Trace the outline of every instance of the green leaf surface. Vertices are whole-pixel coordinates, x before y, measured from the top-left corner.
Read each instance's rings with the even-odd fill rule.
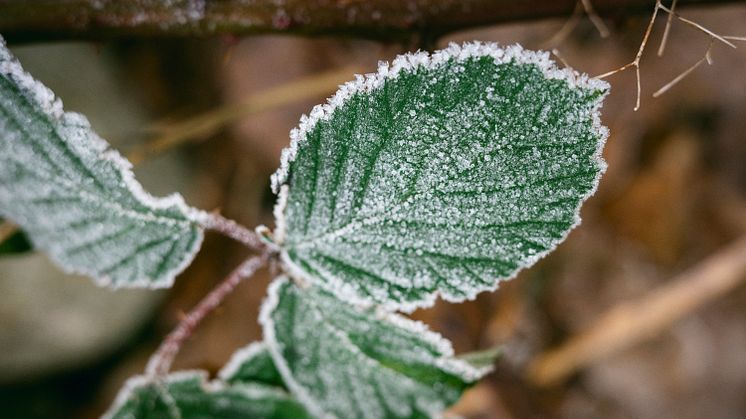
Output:
[[[273,176],[273,189],[278,192],[276,240],[283,248],[283,261],[292,276],[322,286],[348,302],[382,305],[390,309],[410,310],[433,303],[438,292],[449,301],[460,301],[495,288],[499,280],[511,277],[552,250],[579,221],[579,205],[593,193],[605,165],[600,156],[606,133],[599,120],[599,108],[608,88],[607,84],[567,70],[557,69],[545,53],[528,52],[515,45],[502,50],[494,44],[471,44],[450,46],[431,55],[420,53],[401,56],[390,65],[383,63],[377,72],[346,84],[324,105],[317,106],[292,134],[291,146],[283,154],[281,169]]]
[[[231,359],[220,372],[220,378],[225,381],[231,383],[246,383],[255,382],[274,386],[284,388],[285,386],[280,373],[277,369],[271,356],[264,342],[255,342],[235,352]]]
[[[65,113],[60,100],[47,88],[24,71],[0,38],[0,215],[13,221],[25,231],[35,246],[48,252],[53,259],[66,270],[94,277],[100,284],[118,287],[162,287],[171,285],[174,277],[187,266],[200,246],[203,231],[198,224],[203,213],[188,207],[179,195],[156,199],[146,193],[134,179],[130,164],[94,133],[85,117],[74,113]]]
[[[394,314],[360,309],[340,301],[318,287],[302,289],[281,277],[270,286],[269,296],[262,309],[261,321],[267,346],[287,387],[316,417],[334,416],[340,418],[411,418],[436,416],[458,399],[462,391],[489,370],[475,368],[466,362],[455,359],[449,342],[427,329],[425,325]]]
[[[310,417],[302,405],[281,389],[257,383],[227,384],[221,381],[207,382],[207,372],[193,371],[173,373],[160,382],[140,376],[130,379],[121,391],[114,404],[103,417],[107,419],[213,419],[217,418],[254,419],[302,419]]]

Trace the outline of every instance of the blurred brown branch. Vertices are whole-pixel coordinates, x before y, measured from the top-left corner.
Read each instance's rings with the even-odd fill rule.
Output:
[[[186,142],[207,138],[228,124],[248,115],[268,110],[299,101],[331,93],[347,80],[351,79],[353,74],[362,72],[362,68],[355,66],[349,66],[309,76],[258,92],[237,103],[225,105],[217,109],[170,124],[162,124],[157,129],[160,135],[151,141],[132,150],[127,156],[134,164],[138,164],[147,158],[152,157]]]
[[[596,361],[630,347],[644,340],[655,336],[691,312],[734,289],[746,280],[746,235],[739,239],[672,280],[637,300],[624,302],[611,309],[591,326],[588,330],[572,338],[560,347],[541,355],[530,364],[528,372],[530,381],[539,385],[549,385],[561,381],[579,369]]]
[[[456,30],[505,22],[572,15],[576,0],[517,1],[513,0],[325,0],[288,0],[280,2],[269,0],[178,0],[167,2],[159,0],[133,0],[129,1],[99,0],[0,0],[0,33],[12,41],[28,41],[70,38],[101,39],[118,37],[169,36],[203,36],[221,34],[289,33],[309,35],[345,35],[384,40],[404,39],[414,34],[437,36]],[[649,11],[652,3],[648,0],[593,0],[594,17]],[[681,0],[680,5],[725,3],[730,0]]]

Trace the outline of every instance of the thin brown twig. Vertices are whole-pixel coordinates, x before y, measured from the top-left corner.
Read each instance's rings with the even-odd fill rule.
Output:
[[[657,17],[658,11],[661,5],[660,0],[657,0],[653,13],[645,32],[644,36],[634,60],[631,62],[623,66],[616,69],[600,75],[596,78],[604,78],[628,69],[630,67],[635,67],[636,80],[637,84],[637,95],[636,104],[634,111],[640,110],[641,91],[640,68],[640,61],[646,46],[654,24]]]
[[[633,346],[664,331],[677,321],[690,314],[697,309],[734,289],[746,281],[746,235],[734,242],[662,286],[635,300],[622,303],[610,309],[595,322],[588,330],[577,335],[558,348],[538,356],[529,366],[527,371],[529,380],[538,385],[550,385],[560,382],[581,368]]]
[[[746,36],[722,36],[722,38],[729,40],[742,41],[746,41]]]
[[[610,33],[608,26],[604,23],[602,18],[598,14],[592,4],[591,0],[577,0],[572,15],[568,18],[560,29],[548,40],[542,44],[545,47],[553,47],[561,44],[567,37],[578,25],[582,17],[584,12],[597,30],[602,38],[607,38]]]
[[[679,14],[664,6],[658,0],[657,8],[662,10],[672,15],[682,22],[683,22],[706,34],[715,39],[735,49],[737,46],[721,36],[701,25],[695,22],[681,16]]]
[[[584,9],[586,14],[591,22],[595,27],[599,33],[602,38],[606,38],[609,36],[610,32],[608,28],[601,17],[597,13],[594,8],[591,0],[580,0]]]
[[[704,56],[693,65],[655,92],[651,95],[655,98],[660,96],[669,90],[673,87],[704,63],[706,62],[711,65],[712,61],[710,53],[714,42],[712,39],[706,51]]]
[[[597,78],[605,78],[612,75],[626,70],[631,67],[635,67],[637,93],[636,104],[634,110],[636,111],[640,109],[641,93],[640,61],[655,22],[659,10],[662,10],[668,14],[667,22],[658,52],[659,56],[663,54],[667,41],[673,17],[693,27],[709,36],[712,40],[716,40],[736,49],[736,45],[728,40],[746,40],[746,37],[721,36],[697,23],[681,16],[675,10],[677,0],[673,0],[672,5],[670,9],[662,4],[660,0],[656,0],[655,7],[644,36],[634,60],[618,68],[597,76]],[[711,43],[702,59],[689,68],[653,94],[653,97],[658,97],[667,91],[701,65],[704,61],[711,63]]]
[[[583,6],[580,0],[578,0],[572,14],[565,22],[559,31],[558,31],[543,44],[545,47],[550,46],[555,46],[561,44],[567,37],[577,26],[583,14]]]
[[[242,280],[250,277],[267,262],[272,253],[266,252],[261,255],[251,257],[238,266],[230,275],[219,284],[194,307],[179,323],[176,327],[164,340],[158,349],[150,358],[145,370],[146,375],[152,377],[162,377],[168,373],[175,358],[184,342],[190,338],[198,324],[211,312],[220,305]]]
[[[678,0],[673,0],[671,5],[671,9],[672,13],[669,13],[666,21],[666,25],[664,31],[658,51],[658,57],[662,56],[665,50],[667,43],[668,38],[672,23],[673,16],[673,12],[675,10]]]
[[[710,37],[710,42],[706,51],[702,58],[693,65],[681,73],[668,83],[653,93],[653,97],[657,98],[669,90],[690,74],[704,63],[712,64],[711,52],[714,41],[719,41],[731,47],[736,48],[734,44],[728,41],[729,38],[740,41],[739,37],[721,36],[699,24],[688,19],[682,17],[675,12],[675,7],[678,0],[673,0],[670,10],[659,3],[657,7],[668,13],[667,25],[659,50],[659,56],[663,54],[671,22],[673,17],[701,31]],[[741,39],[746,40],[746,38]]]

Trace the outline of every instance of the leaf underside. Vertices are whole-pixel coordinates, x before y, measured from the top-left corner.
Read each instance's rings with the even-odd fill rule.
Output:
[[[301,289],[282,277],[270,286],[269,297],[262,311],[265,340],[287,387],[317,417],[402,418],[430,417],[439,414],[443,409],[457,400],[464,389],[486,372],[454,358],[449,343],[420,324],[393,314],[377,317],[372,311],[363,311],[344,303],[317,287]]]
[[[93,132],[87,120],[81,115],[63,112],[61,103],[52,92],[24,71],[0,39],[0,216],[7,217],[24,229],[35,246],[45,251],[66,270],[90,275],[105,285],[160,287],[171,285],[174,277],[191,261],[201,242],[202,232],[196,221],[200,213],[186,206],[180,196],[158,199],[149,196],[134,179],[129,164]]]
[[[192,371],[174,373],[158,382],[142,377],[132,378],[123,390],[114,406],[103,418],[110,419],[202,419],[225,418],[248,419],[301,419],[310,418],[305,409],[287,393],[274,387],[256,383],[236,383],[229,385],[218,381],[206,382],[206,372]]]
[[[495,287],[498,280],[512,277],[520,269],[530,265],[556,246],[578,222],[579,204],[592,193],[605,166],[599,155],[606,134],[598,121],[598,110],[607,85],[555,69],[545,56],[511,47],[504,51],[493,45],[471,44],[463,47],[453,46],[430,57],[420,54],[399,59],[400,71],[386,67],[377,74],[344,87],[330,103],[314,110],[293,134],[294,143],[286,154],[284,165],[275,176],[275,189],[284,189],[279,206],[278,235],[283,241],[284,261],[292,274],[322,286],[347,301],[378,304],[404,310],[431,304],[437,291],[449,300],[459,301]]]

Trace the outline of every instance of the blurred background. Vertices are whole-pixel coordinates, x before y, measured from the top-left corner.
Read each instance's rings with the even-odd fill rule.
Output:
[[[612,90],[603,107],[603,122],[612,132],[604,152],[609,167],[598,192],[582,209],[583,222],[555,252],[496,291],[462,304],[441,303],[413,314],[452,340],[458,353],[498,347],[502,350],[494,372],[466,394],[450,413],[470,418],[746,418],[746,272],[743,240],[746,221],[746,42],[733,49],[716,42],[711,48],[712,65],[703,64],[659,98],[650,95],[703,58],[711,38],[675,20],[663,58],[655,55],[666,17],[658,20],[641,63],[642,107],[635,113],[636,85],[634,69],[610,76]],[[336,37],[261,36],[164,39],[134,39],[100,42],[42,42],[9,44],[26,69],[61,96],[67,109],[87,114],[97,132],[134,161],[139,179],[154,195],[181,192],[193,206],[221,212],[249,226],[272,223],[273,196],[268,179],[279,163],[279,154],[300,117],[356,73],[375,71],[378,60],[390,60],[400,52],[473,40],[519,43],[529,49],[557,49],[560,57],[577,70],[596,76],[630,62],[637,52],[650,15],[642,14],[606,20],[611,35],[603,39],[588,18],[581,18],[566,36],[555,37],[571,16],[458,31],[435,41],[387,43]],[[141,373],[149,355],[188,310],[247,255],[240,245],[210,234],[195,262],[168,291],[111,291],[95,287],[89,279],[64,275],[41,255],[29,250],[21,234],[12,234],[0,246],[0,416],[10,418],[96,418],[106,409],[127,377]],[[256,316],[270,277],[265,270],[243,284],[200,326],[179,355],[174,369],[203,368],[215,373],[236,349],[262,337]],[[685,16],[720,34],[746,36],[746,4],[738,3],[681,9]]]

